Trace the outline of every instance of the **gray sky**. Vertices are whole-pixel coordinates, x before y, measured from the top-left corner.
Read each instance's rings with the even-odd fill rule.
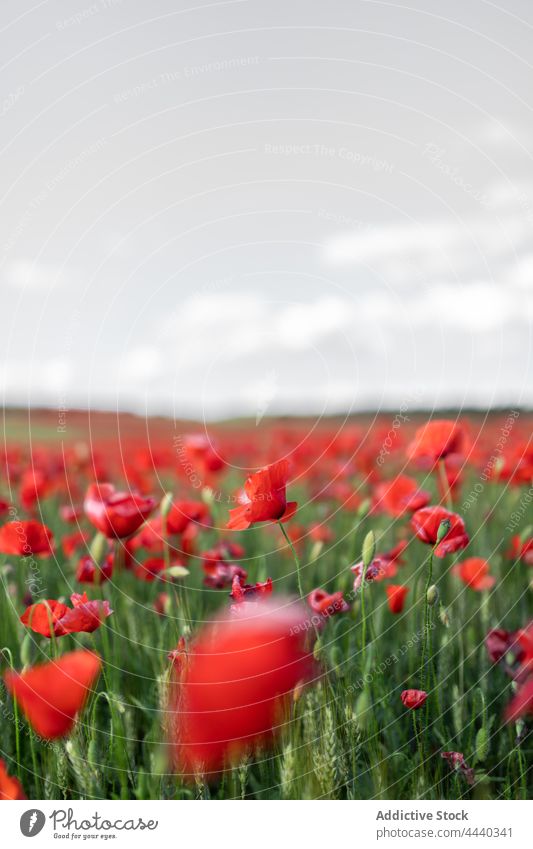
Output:
[[[533,404],[533,263],[532,70],[533,5],[525,0],[501,2],[413,0],[408,4],[354,0],[242,0],[210,3],[149,0],[44,1],[3,0],[0,23],[0,163],[0,281],[3,310],[0,381],[6,402],[115,408],[195,416],[335,411],[368,407]]]

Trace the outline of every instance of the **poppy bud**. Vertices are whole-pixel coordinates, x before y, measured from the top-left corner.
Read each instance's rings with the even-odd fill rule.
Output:
[[[164,496],[160,504],[160,512],[162,517],[166,518],[168,515],[172,506],[172,502],[173,496],[171,492],[167,492]]]
[[[360,504],[357,510],[356,518],[360,521],[366,517],[370,509],[371,505],[371,500],[367,498]]]
[[[441,622],[445,627],[449,627],[450,623],[450,619],[447,611],[445,607],[441,604],[439,608],[439,618]]]
[[[449,519],[445,519],[440,522],[437,534],[436,542],[439,544],[449,532],[451,527],[451,523]]]
[[[439,593],[438,589],[436,585],[432,585],[428,588],[427,595],[427,601],[428,605],[433,606],[438,602],[439,598]]]
[[[365,572],[372,562],[375,556],[376,549],[375,536],[373,531],[368,531],[363,542],[362,553],[362,558]]]
[[[368,723],[370,711],[369,709],[371,704],[368,689],[365,687],[359,696],[357,700],[355,708],[356,720],[359,726],[364,729]]]
[[[489,745],[489,741],[486,727],[481,727],[476,734],[475,743],[475,756],[477,761],[482,763],[487,757]]]
[[[202,501],[208,506],[212,506],[215,501],[215,494],[212,488],[208,486],[204,486],[202,489],[201,494]]]
[[[104,534],[97,532],[90,545],[89,549],[91,558],[97,566],[101,565],[107,553],[108,547],[108,541]]]

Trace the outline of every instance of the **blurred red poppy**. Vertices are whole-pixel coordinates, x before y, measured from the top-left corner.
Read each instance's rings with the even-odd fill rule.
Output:
[[[406,597],[409,591],[408,586],[390,584],[386,587],[386,591],[389,609],[392,613],[397,614],[403,612]]]
[[[71,534],[64,536],[61,541],[62,550],[66,557],[69,558],[75,553],[76,549],[84,545],[89,541],[90,537],[88,533],[83,531],[76,531]]]
[[[286,486],[289,474],[289,463],[286,459],[275,463],[251,475],[245,482],[244,491],[240,496],[241,506],[230,511],[230,519],[226,527],[235,530],[244,530],[256,522],[271,521],[286,521],[293,516],[297,508],[297,502],[286,502]]]
[[[507,722],[515,721],[521,717],[533,714],[533,674],[521,686],[511,701],[506,707],[505,718]]]
[[[137,564],[134,569],[134,573],[137,578],[143,581],[152,582],[157,579],[166,568],[166,563],[164,558],[156,557],[146,559],[143,563]]]
[[[69,634],[85,632],[90,633],[96,630],[112,612],[108,601],[95,600],[90,601],[85,593],[83,595],[75,594],[71,595],[72,608],[56,600],[50,600],[39,602],[28,607],[20,619],[23,624],[43,636],[51,638],[51,625],[54,636],[59,637]]]
[[[94,584],[99,585],[104,582],[111,579],[113,572],[114,557],[111,552],[105,559],[102,565],[98,566],[94,561],[91,556],[87,555],[83,557],[79,560],[76,572],[76,579],[79,583]]]
[[[429,492],[421,489],[416,481],[408,476],[400,475],[390,482],[383,482],[378,484],[375,489],[375,503],[377,508],[382,510],[393,517],[398,517],[407,513],[411,513],[426,506],[429,502],[431,497]]]
[[[506,553],[507,557],[513,560],[520,560],[529,566],[533,566],[533,537],[522,541],[520,535],[516,535],[512,538],[510,548]]]
[[[224,542],[203,553],[202,556],[202,564],[204,572],[204,585],[212,588],[219,589],[232,586],[233,580],[237,576],[244,582],[247,577],[247,572],[237,564],[232,562],[228,562],[228,558],[234,556],[238,557],[244,555],[244,549],[231,543]]]
[[[267,578],[266,582],[258,582],[253,585],[247,584],[243,584],[242,578],[237,574],[232,581],[232,590],[229,596],[238,604],[254,599],[255,600],[259,597],[264,597],[270,595],[273,590],[273,585],[272,578]]]
[[[101,660],[97,654],[86,650],[79,650],[64,655],[58,659],[38,666],[32,667],[21,673],[9,670],[4,676],[6,686],[19,705],[22,711],[37,734],[45,739],[54,739],[68,734],[73,727],[77,714],[83,707],[100,672]]]
[[[423,508],[414,513],[411,519],[411,525],[415,531],[416,535],[422,542],[432,545],[436,544],[440,526],[443,521],[449,521],[450,528],[435,549],[435,555],[440,558],[449,553],[465,548],[469,541],[469,537],[465,529],[464,521],[459,515],[438,506]]]
[[[496,583],[496,579],[489,574],[490,565],[487,561],[479,557],[471,557],[455,565],[452,572],[457,575],[465,585],[476,591],[482,591],[490,589]]]
[[[202,502],[198,502],[190,500],[174,501],[166,519],[166,528],[168,534],[183,534],[190,524],[194,523],[206,526],[210,525],[210,513],[207,505]]]
[[[128,492],[117,492],[113,485],[108,483],[97,483],[89,485],[84,502],[84,510],[91,523],[103,534],[109,538],[123,538],[134,534],[150,515],[156,506],[156,502],[154,498],[144,496]]]
[[[518,662],[524,657],[524,649],[519,645],[517,632],[512,632],[502,629],[493,629],[487,633],[485,640],[485,645],[490,659],[493,663],[497,663],[507,658],[507,654],[513,653],[513,661]]]
[[[0,800],[25,800],[26,796],[21,784],[17,778],[9,775],[4,761],[0,758]]]
[[[0,528],[0,553],[22,556],[37,555],[50,555],[53,550],[53,535],[51,530],[44,525],[34,520],[21,521],[17,520],[8,523]]]
[[[77,523],[79,519],[83,516],[83,510],[81,506],[75,506],[68,504],[60,506],[59,511],[60,518],[65,522],[71,524]]]
[[[169,707],[171,713],[170,732],[175,762],[180,770],[191,775],[200,772],[204,775],[220,770],[256,744],[268,741],[281,722],[291,694],[297,684],[310,680],[314,667],[313,656],[305,647],[305,611],[301,605],[282,598],[275,609],[270,603],[256,607],[253,614],[244,618],[227,618],[203,630],[188,652],[187,666],[180,684],[171,688]]]
[[[427,459],[435,462],[444,458],[451,454],[461,454],[465,452],[466,436],[463,426],[456,421],[450,420],[435,420],[427,423],[417,430],[413,441],[408,447],[407,452],[409,457],[413,459],[420,458]]]
[[[454,770],[461,773],[465,778],[469,784],[474,784],[475,778],[474,770],[466,765],[464,754],[454,751],[441,752],[441,757],[447,761]]]
[[[408,690],[404,690],[401,694],[401,700],[404,706],[412,710],[416,710],[423,706],[427,698],[428,694],[422,690],[410,689]]]
[[[343,597],[343,593],[340,591],[330,594],[319,588],[312,591],[307,597],[307,601],[312,610],[326,618],[333,615],[349,611],[350,607]]]

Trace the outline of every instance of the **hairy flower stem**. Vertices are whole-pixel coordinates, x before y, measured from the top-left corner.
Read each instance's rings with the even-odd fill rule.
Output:
[[[304,595],[302,586],[301,575],[301,567],[299,558],[293,545],[281,521],[278,522],[278,523],[283,535],[291,550],[296,567],[296,572],[298,588],[299,595],[302,600],[304,599]]]
[[[365,591],[364,593],[365,587],[367,567],[363,564],[362,569],[362,577],[360,590],[361,594],[361,615],[362,625],[361,630],[362,652],[362,671],[364,676],[366,669],[366,624]]]
[[[432,549],[428,559],[428,567],[424,592],[424,605],[423,628],[422,652],[420,673],[421,683],[421,689],[425,690],[435,688],[435,698],[437,698],[437,680],[433,657],[431,633],[432,627],[432,608],[429,603],[428,598],[428,591],[432,584],[433,574],[433,562],[434,554],[437,543]],[[429,698],[426,704],[426,724],[429,720]],[[433,684],[431,679],[433,671]]]

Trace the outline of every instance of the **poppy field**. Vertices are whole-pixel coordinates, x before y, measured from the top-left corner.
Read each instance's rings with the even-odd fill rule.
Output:
[[[17,440],[16,428],[6,429],[0,473],[0,711],[0,799],[531,799],[533,687],[533,416],[517,409],[490,414],[407,415],[402,413],[309,422],[303,419],[238,421],[205,427],[173,422],[108,419],[77,422],[74,413],[57,433],[46,416],[26,442]]]

